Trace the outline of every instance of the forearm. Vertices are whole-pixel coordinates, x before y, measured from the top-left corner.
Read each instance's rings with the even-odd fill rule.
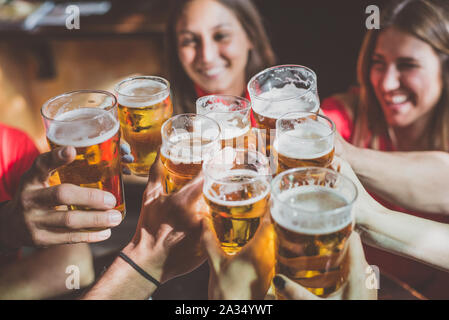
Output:
[[[73,284],[79,284],[79,288],[85,287],[91,284],[94,279],[93,265],[90,250],[87,244],[78,244],[76,245],[62,245],[40,250],[21,259],[11,263],[4,267],[0,271],[0,300],[7,299],[45,299],[72,293],[76,287],[68,287],[66,282],[69,277],[79,275],[79,281],[69,282]],[[75,266],[79,272],[76,274],[67,273],[69,266]]]
[[[370,212],[360,212],[356,228],[359,232],[364,243],[390,252],[416,260],[442,270],[449,271],[449,227],[448,225],[382,208],[383,209],[370,210]]]
[[[345,153],[345,157],[367,189],[398,205],[407,209],[431,213],[449,214],[449,198],[446,193],[449,188],[449,154],[442,152],[386,152],[357,148],[349,145]]]
[[[88,293],[82,299],[95,300],[100,300],[143,299],[148,299],[156,289],[156,285],[152,283],[141,275],[130,265],[120,257],[117,257],[110,267],[106,272]],[[142,254],[136,246],[132,243],[123,249],[123,252],[129,257],[138,265],[153,276],[156,280],[160,281],[160,273],[145,267],[145,253]]]

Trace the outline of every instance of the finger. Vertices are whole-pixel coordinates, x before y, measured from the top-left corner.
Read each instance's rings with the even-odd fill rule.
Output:
[[[300,285],[291,280],[285,276],[278,273],[273,279],[273,283],[278,292],[287,299],[292,300],[319,300],[320,298],[316,296]]]
[[[60,230],[38,230],[34,236],[35,240],[36,239],[34,244],[40,246],[63,244],[86,243],[91,243],[103,241],[107,239],[111,236],[111,230],[109,229],[99,231],[85,232],[77,232],[70,230],[58,229]]]
[[[48,152],[42,154],[37,157],[27,175],[33,183],[42,183],[47,181],[52,171],[63,165],[67,164],[71,162],[75,159],[76,155],[76,151],[74,147],[68,146],[60,147]]]
[[[130,170],[126,165],[122,165],[122,173],[125,175],[131,175],[131,171]]]
[[[60,205],[76,205],[88,207],[92,209],[105,210],[114,208],[116,204],[116,200],[113,194],[106,191],[93,188],[86,188],[77,186],[70,184],[63,184],[59,185],[30,191],[31,195],[30,196],[31,200],[35,205],[43,207],[52,207]]]
[[[163,167],[162,163],[160,159],[160,152],[159,150],[149,172],[148,183],[147,182],[146,192],[150,192],[150,191],[159,187],[160,186],[162,186],[161,181],[162,177]]]
[[[71,211],[53,211],[40,216],[37,222],[40,226],[46,227],[59,228],[64,228],[74,230],[96,228],[108,228],[118,226],[122,221],[122,216],[120,212],[116,210],[104,211],[82,211],[75,210]]]
[[[120,144],[120,151],[121,155],[126,155],[131,154],[131,150],[129,144],[123,141]]]
[[[130,154],[125,154],[127,155],[122,155],[121,157],[121,161],[124,163],[133,163],[134,161],[134,157]]]
[[[219,241],[214,233],[211,229],[211,224],[210,219],[204,218],[201,222],[202,233],[201,238],[201,244],[206,252],[209,262],[215,271],[216,273],[220,268],[220,266],[225,258],[225,255],[222,250]]]

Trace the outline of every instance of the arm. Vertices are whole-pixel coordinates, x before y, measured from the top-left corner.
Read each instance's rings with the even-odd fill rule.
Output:
[[[198,177],[185,186],[178,192],[168,195],[163,192],[161,181],[161,163],[157,157],[152,167],[148,184],[143,197],[142,207],[136,232],[132,240],[122,251],[141,268],[158,281],[162,283],[175,277],[192,271],[205,261],[205,256],[200,248],[201,225],[202,215],[197,213],[197,202],[202,193],[202,177]],[[119,256],[96,285],[85,295],[83,299],[147,299],[154,291],[156,287],[153,283],[146,279]]]
[[[432,151],[426,152],[385,152],[359,148],[353,146],[337,136],[336,141],[336,152],[347,160],[365,186],[382,197],[407,209],[423,212],[444,214],[449,215],[449,199],[447,192],[449,185],[449,154],[445,152]]]
[[[79,268],[79,282],[80,288],[86,287],[92,283],[94,279],[94,273],[92,259],[90,250],[87,244],[78,244],[76,245],[68,245],[54,246],[50,248],[37,251],[22,259],[11,263],[0,269],[0,300],[21,299],[46,299],[71,293],[74,291],[66,287],[66,281],[71,274],[66,274],[67,266],[74,265]]]
[[[353,207],[356,214],[356,227],[360,232],[363,242],[368,244],[393,253],[420,261],[421,262],[449,272],[449,225],[421,218],[387,209],[374,200],[366,191],[351,168],[348,163],[337,157],[335,161],[340,164],[341,172],[351,179],[356,184],[358,191],[358,199]]]

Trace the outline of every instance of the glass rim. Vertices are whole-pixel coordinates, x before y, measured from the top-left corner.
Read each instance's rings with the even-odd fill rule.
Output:
[[[336,171],[327,168],[317,167],[301,167],[299,168],[294,168],[284,171],[280,173],[272,180],[271,185],[271,195],[274,201],[287,208],[294,212],[299,212],[303,215],[316,217],[325,215],[327,216],[332,215],[336,215],[344,211],[353,206],[358,197],[358,190],[356,186],[353,181],[344,175]],[[344,181],[349,183],[354,192],[352,199],[345,205],[341,207],[334,209],[330,210],[326,210],[318,212],[292,206],[280,200],[278,194],[276,194],[277,190],[278,190],[277,185],[282,178],[287,175],[291,173],[298,172],[304,172],[306,171],[320,171],[333,174],[337,176]]]
[[[317,85],[317,77],[315,72],[311,69],[305,66],[292,64],[286,64],[284,65],[278,65],[267,68],[261,71],[255,75],[249,80],[247,85],[247,89],[252,99],[257,99],[263,101],[273,101],[273,99],[269,99],[260,97],[261,96],[255,94],[251,95],[252,90],[250,85],[260,76],[268,72],[276,69],[294,67],[299,69],[303,69],[309,72],[313,75],[314,81],[314,85],[310,86],[310,88],[306,89],[304,93],[294,96],[282,99],[276,99],[276,101],[285,101],[300,98],[308,94],[311,90],[315,90]]]
[[[217,137],[205,144],[201,144],[202,147],[205,146],[215,143],[220,140],[221,140],[221,130],[220,126],[217,121],[205,115],[201,115],[193,113],[182,113],[184,114],[180,114],[173,116],[165,121],[164,122],[161,127],[161,135],[162,143],[167,143],[172,144],[174,143],[170,142],[170,138],[164,132],[167,125],[171,122],[172,122],[177,119],[183,117],[188,117],[192,118],[192,116],[196,118],[205,118],[203,119],[209,121],[212,123],[217,127],[218,131]]]
[[[114,92],[118,95],[125,97],[132,98],[152,98],[156,96],[161,95],[161,93],[170,92],[170,85],[169,81],[164,78],[157,76],[148,76],[142,75],[144,76],[135,76],[127,78],[121,81],[117,84],[116,84],[114,88]],[[126,82],[133,81],[135,80],[157,80],[165,84],[166,86],[167,87],[158,92],[150,95],[138,95],[140,96],[130,95],[124,94],[120,92],[120,86]]]
[[[327,139],[332,136],[335,135],[336,130],[336,126],[334,122],[328,117],[324,115],[318,114],[314,112],[304,111],[293,111],[295,112],[290,112],[282,115],[279,119],[276,120],[276,135],[278,135],[278,127],[280,127],[280,122],[283,120],[296,120],[302,118],[300,117],[296,117],[288,119],[285,118],[289,115],[298,114],[306,114],[310,116],[316,116],[321,118],[327,121],[331,124],[331,133],[325,136],[323,136],[319,138],[296,138],[297,140],[312,141],[319,141]],[[279,131],[279,134],[284,133],[283,131]]]
[[[219,111],[209,110],[205,115],[212,112],[215,113],[227,114],[236,113],[244,111],[248,112],[250,111],[252,106],[250,100],[247,99],[243,97],[231,95],[221,94],[210,94],[212,95],[208,95],[200,97],[196,100],[196,108],[201,107],[200,104],[203,100],[212,99],[210,98],[218,97],[231,98],[237,100],[243,101],[247,103],[247,106],[241,109],[237,110]]]
[[[202,170],[205,177],[209,178],[214,181],[226,184],[246,184],[258,181],[260,181],[261,177],[268,178],[267,185],[271,188],[269,178],[271,178],[271,171],[269,159],[265,155],[260,152],[256,150],[247,149],[241,148],[225,147],[218,151],[218,153],[222,153],[226,149],[234,150],[236,152],[245,152],[255,154],[261,156],[256,159],[262,159],[265,163],[267,170],[267,175],[260,175],[258,171],[254,171],[258,174],[254,177],[248,178],[248,180],[244,182],[236,182],[224,181],[220,178],[217,178],[213,176],[208,172],[207,167],[212,161],[216,159],[220,155],[216,155],[206,160],[205,160],[202,166]],[[246,169],[241,169],[244,170]]]
[[[77,94],[102,94],[109,97],[113,98],[113,104],[109,106],[102,108],[103,110],[108,111],[114,110],[117,106],[117,99],[113,93],[103,90],[79,89],[81,90],[76,90],[63,93],[49,99],[43,104],[40,111],[42,116],[45,120],[66,123],[80,120],[58,120],[45,114],[44,109],[52,103],[59,99]],[[93,120],[104,115],[99,114],[99,115],[92,117]]]

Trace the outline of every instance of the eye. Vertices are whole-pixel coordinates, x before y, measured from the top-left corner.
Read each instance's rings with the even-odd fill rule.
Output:
[[[216,32],[218,33],[214,34],[214,40],[216,41],[220,41],[228,39],[230,36],[230,34],[226,32]]]
[[[182,47],[192,46],[196,46],[198,42],[196,38],[192,37],[184,37],[179,40],[179,45]]]
[[[385,68],[385,64],[384,61],[379,59],[373,58],[371,61],[371,65],[373,69],[380,70]]]

